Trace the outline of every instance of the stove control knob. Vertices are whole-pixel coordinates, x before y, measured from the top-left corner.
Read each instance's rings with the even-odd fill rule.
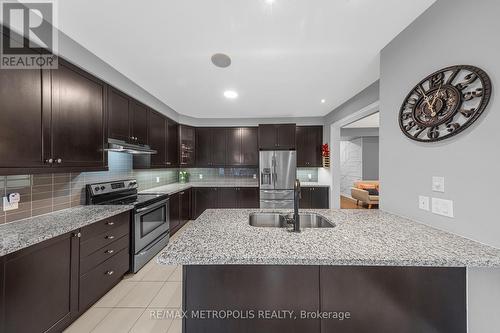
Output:
[[[99,187],[95,187],[94,189],[96,192],[100,190],[100,188]]]
[[[105,186],[101,186],[100,188],[101,190],[105,190],[106,187]]]

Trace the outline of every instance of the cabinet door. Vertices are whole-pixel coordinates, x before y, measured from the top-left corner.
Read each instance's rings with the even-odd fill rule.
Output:
[[[52,155],[54,159],[54,166],[58,167],[103,168],[105,163],[104,144],[104,104],[105,84],[72,65],[59,61],[59,68],[52,71],[53,84],[52,89],[53,103],[52,114]]]
[[[166,122],[164,117],[160,114],[151,110],[150,115],[149,138],[149,143],[152,149],[156,150],[158,153],[151,155],[151,167],[166,167]]]
[[[175,122],[167,118],[167,154],[166,163],[167,167],[179,167],[179,152],[178,135],[179,135],[178,131],[179,125]]]
[[[255,127],[251,128],[241,128],[241,164],[245,166],[258,166],[259,162],[258,132],[258,129]]]
[[[295,149],[296,145],[295,139],[296,133],[296,128],[295,124],[281,124],[276,126],[277,135],[276,133],[277,141],[277,147],[280,149]]]
[[[259,208],[259,188],[255,187],[241,187],[237,189],[238,204],[238,208]]]
[[[225,165],[230,166],[238,166],[242,164],[242,128],[228,128],[224,131],[226,132],[227,147],[226,152]]]
[[[322,167],[322,157],[321,153],[322,141],[322,137],[323,133],[322,126],[298,126],[296,130],[296,139],[297,161],[297,167]]]
[[[311,195],[312,197],[312,192],[311,187],[302,187],[301,190],[301,198],[299,202],[299,208],[302,209],[311,209],[312,207],[312,201]]]
[[[269,124],[263,124],[258,126],[258,140],[259,148],[265,150],[272,150],[276,148],[277,142],[277,138],[275,125]]]
[[[109,87],[108,92],[108,137],[120,140],[130,141],[131,137],[130,132],[130,100],[128,96],[113,88],[114,87]]]
[[[211,128],[196,128],[196,166],[201,167],[208,167],[212,165],[211,151],[212,147],[212,143]]]
[[[2,276],[3,282],[2,294],[3,306],[3,311],[0,315],[0,332],[60,332],[71,322],[71,317],[76,315],[78,298],[78,239],[70,234],[66,234],[14,253],[3,258]]]
[[[195,163],[195,128],[190,126],[182,125],[179,126],[180,148],[180,167],[194,167]]]
[[[218,188],[210,188],[195,188],[195,218],[197,218],[207,209],[217,208],[218,204]]]
[[[311,207],[309,208],[318,209],[328,209],[329,207],[329,188],[327,187],[312,187],[310,188],[309,189],[311,194],[310,195]]]
[[[184,224],[191,219],[191,195],[192,191],[193,190],[190,189],[180,192],[180,200],[181,202],[180,207],[181,213],[180,211],[180,216],[181,224]]]
[[[237,188],[229,187],[225,187],[223,188],[218,188],[218,208],[230,209],[231,208],[238,208],[238,205]]]
[[[43,146],[44,138],[43,122],[44,118],[50,120],[50,72],[35,70],[12,70],[0,69],[0,143],[0,174],[3,168],[24,168],[47,167],[51,165],[43,161],[51,156],[44,156]],[[50,128],[46,136],[48,152],[50,155]],[[44,85],[42,78],[46,81]],[[47,103],[43,104],[44,99]]]
[[[308,157],[308,148],[307,139],[308,127],[302,126],[297,126],[296,129],[296,143],[297,163],[297,167],[307,167]]]
[[[180,226],[181,222],[180,217],[180,195],[181,194],[178,193],[171,195],[169,199],[169,207],[170,229],[170,235],[172,235],[177,231]]]
[[[224,128],[211,128],[212,140],[212,166],[224,166],[226,162],[226,132]]]
[[[148,144],[149,109],[144,105],[134,101],[132,104],[132,137],[133,137],[131,141],[134,143],[144,144]]]

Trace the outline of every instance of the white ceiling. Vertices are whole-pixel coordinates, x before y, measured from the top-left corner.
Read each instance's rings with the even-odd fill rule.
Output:
[[[379,51],[392,39],[436,0],[274,0],[271,5],[270,0],[140,0],[102,0],[91,3],[87,0],[59,0],[59,28],[68,35],[178,112],[189,116],[218,118],[310,116],[322,116],[338,106],[376,80],[379,75]],[[232,59],[232,65],[225,69],[214,67],[209,58],[217,52],[227,53]],[[230,101],[223,96],[224,90],[236,90],[240,97]]]
[[[380,113],[378,112],[364,118],[358,120],[343,127],[341,128],[379,128],[380,126]]]

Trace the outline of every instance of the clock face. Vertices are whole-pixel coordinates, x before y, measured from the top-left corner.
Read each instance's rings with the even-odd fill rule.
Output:
[[[461,132],[473,123],[482,113],[488,104],[491,93],[491,83],[487,74],[482,70],[474,66],[461,65],[444,68],[430,75],[415,86],[413,90],[408,94],[400,109],[399,118],[400,127],[404,134],[411,139],[423,142],[429,142],[443,140]]]

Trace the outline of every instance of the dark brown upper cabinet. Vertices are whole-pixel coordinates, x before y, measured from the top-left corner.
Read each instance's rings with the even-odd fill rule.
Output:
[[[196,133],[195,128],[190,126],[184,125],[179,125],[179,157],[179,163],[181,167],[195,167],[195,143]]]
[[[323,126],[297,126],[296,131],[296,139],[297,147],[296,145],[297,155],[297,167],[322,167],[322,154]]]
[[[258,139],[257,128],[226,128],[226,157],[225,166],[258,166]]]
[[[224,166],[226,162],[226,132],[224,128],[210,128],[196,128],[196,165],[199,167],[209,167]]]
[[[155,154],[151,155],[151,167],[156,167],[161,168],[166,167],[166,150],[167,136],[166,121],[164,116],[159,113],[155,111],[151,111],[150,114],[149,139],[149,144],[152,149],[158,152]]]
[[[149,111],[148,107],[136,101],[132,101],[131,106],[131,114],[132,120],[130,125],[132,134],[130,138],[130,142],[141,144],[148,144],[148,138],[149,116]]]
[[[44,132],[44,120],[48,120],[45,125],[50,126],[50,72],[38,70],[12,70],[0,69],[0,143],[0,174],[6,173],[6,168],[12,168],[12,173],[16,173],[15,169],[28,168],[39,168],[50,167],[50,164],[44,162],[43,140],[50,140],[50,128]],[[45,139],[43,134],[47,134]]]
[[[52,158],[54,167],[83,167],[96,168],[103,167],[105,162],[104,147],[104,131],[105,109],[104,103],[105,89],[105,84],[91,75],[68,63],[60,61],[58,69],[52,71],[52,144],[51,154],[47,154],[45,158]]]
[[[125,94],[112,87],[108,87],[108,137],[119,140],[130,142],[132,135],[130,134],[131,118],[131,99]]]
[[[296,135],[296,124],[259,124],[258,135],[259,149],[264,150],[294,150],[296,147],[296,143],[295,139]]]
[[[167,141],[166,146],[167,151],[166,152],[166,167],[179,167],[179,124],[170,119],[166,118]]]

